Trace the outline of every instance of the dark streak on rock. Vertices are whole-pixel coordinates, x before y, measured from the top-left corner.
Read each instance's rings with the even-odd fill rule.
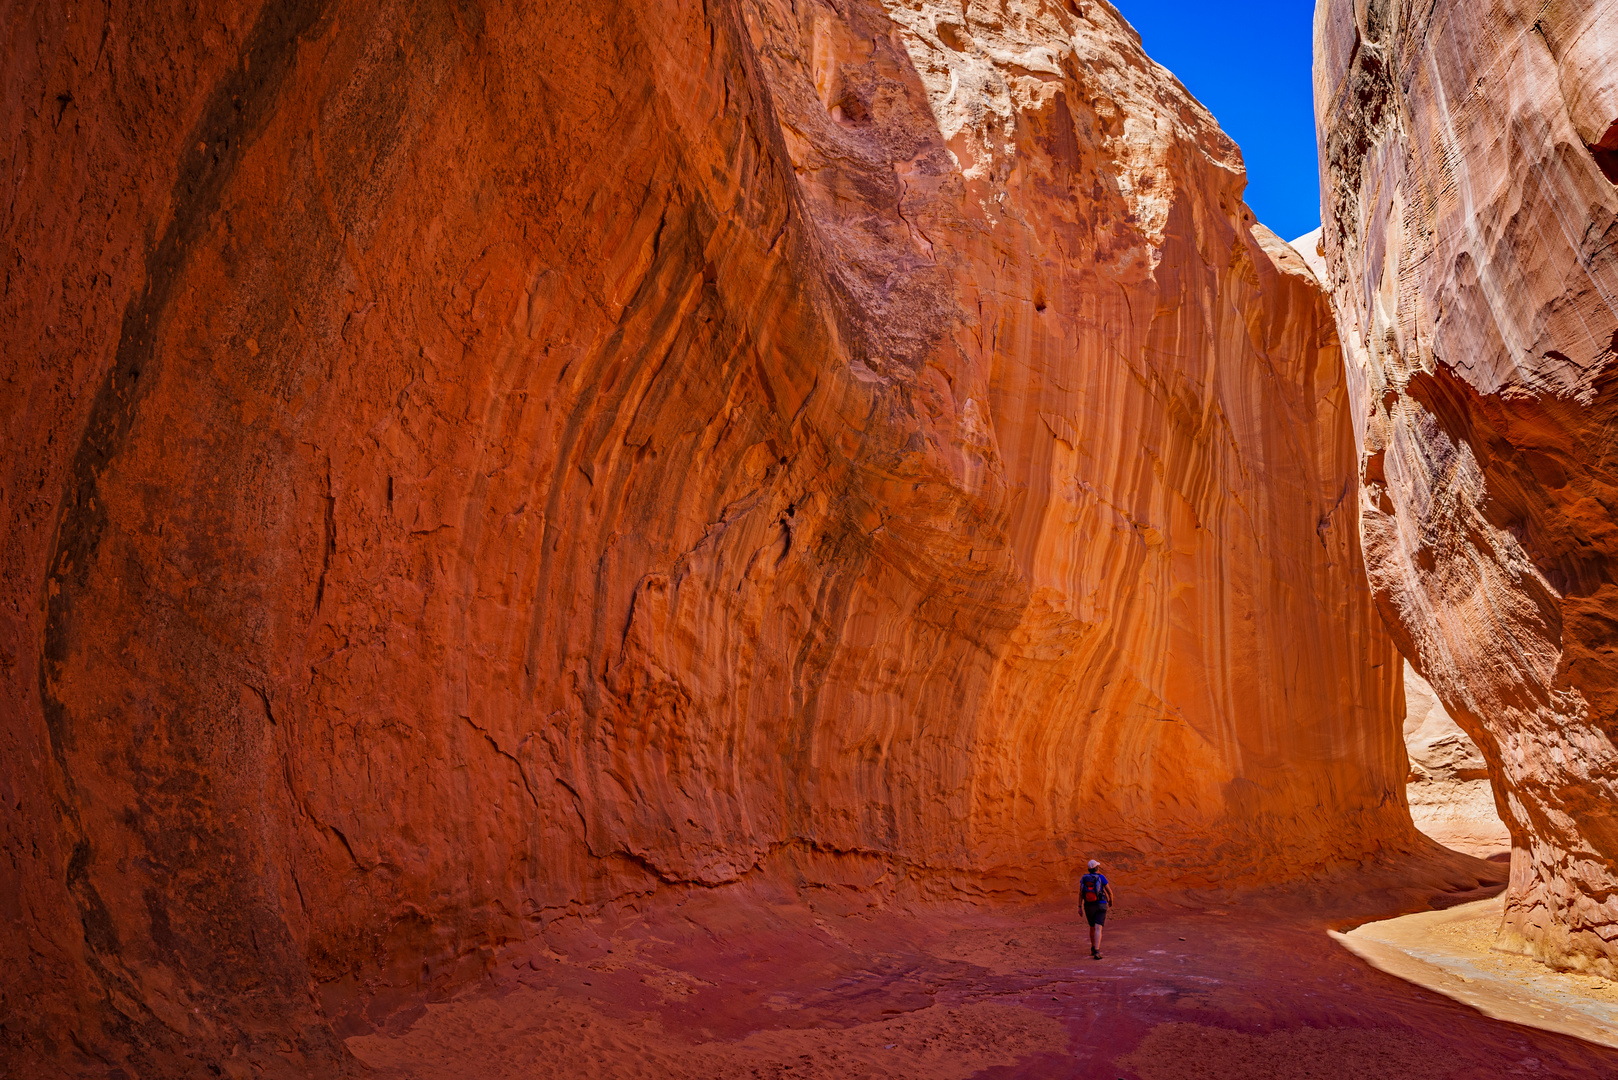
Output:
[[[155,341],[192,248],[205,233],[246,147],[267,121],[295,59],[297,42],[318,26],[330,0],[296,0],[266,7],[247,39],[239,64],[212,92],[196,126],[188,133],[171,199],[172,217],[162,236],[145,252],[145,290],[130,302],[124,314],[114,361],[97,391],[60,500],[47,586],[44,639],[38,675],[42,712],[65,794],[59,807],[67,845],[73,853],[63,874],[80,916],[89,966],[104,986],[129,985],[114,957],[121,947],[108,910],[93,883],[90,868],[96,852],[84,833],[75,801],[77,793],[66,754],[74,739],[69,709],[54,688],[72,648],[75,601],[85,589],[108,523],[97,481],[118,457],[135,424],[139,407],[161,364]],[[102,1017],[107,1031],[138,1045],[133,1027],[160,1024],[130,1020],[109,1006]]]

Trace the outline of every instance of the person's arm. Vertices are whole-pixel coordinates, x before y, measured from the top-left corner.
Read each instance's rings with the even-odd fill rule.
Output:
[[[1111,905],[1115,902],[1109,881],[1104,887],[1104,897],[1107,903]]]

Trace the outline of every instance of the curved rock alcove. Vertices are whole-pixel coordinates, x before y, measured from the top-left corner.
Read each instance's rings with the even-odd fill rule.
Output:
[[[5,454],[0,760],[8,931],[0,942],[8,1055],[155,1077],[204,1066],[299,1076],[350,1066],[332,1020],[362,996],[465,986],[537,924],[751,881],[989,907],[1061,898],[1086,858],[1102,856],[1145,895],[1276,888],[1441,855],[1413,830],[1405,799],[1401,661],[1366,579],[1361,513],[1379,599],[1391,611],[1382,520],[1359,493],[1363,366],[1345,372],[1332,303],[1303,257],[1253,219],[1239,151],[1109,5],[801,0],[577,3],[327,0],[191,8],[162,1],[136,6],[21,4],[5,42],[10,200],[4,306]],[[1425,640],[1401,630],[1449,703]],[[1341,306],[1346,242],[1327,238]]]

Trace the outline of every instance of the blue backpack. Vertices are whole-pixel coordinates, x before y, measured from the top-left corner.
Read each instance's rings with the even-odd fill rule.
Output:
[[[1104,902],[1102,877],[1096,873],[1088,873],[1081,878],[1081,894],[1085,903],[1099,903]]]

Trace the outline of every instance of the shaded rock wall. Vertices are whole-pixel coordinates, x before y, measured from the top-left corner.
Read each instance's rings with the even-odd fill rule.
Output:
[[[1408,655],[1482,751],[1502,795],[1515,850],[1503,942],[1556,963],[1613,971],[1618,955],[1618,824],[1612,816],[1618,778],[1618,560],[1618,198],[1611,154],[1618,133],[1618,10],[1607,4],[1329,2],[1316,7],[1316,97],[1324,174],[1324,246],[1345,338],[1362,454],[1364,537],[1373,590]]]
[[[1447,847],[1483,858],[1510,853],[1511,837],[1498,813],[1485,759],[1471,738],[1450,717],[1428,683],[1407,664],[1403,667],[1407,713],[1402,730],[1411,767],[1405,793],[1416,829]]]
[[[759,871],[876,894],[1031,897],[1060,886],[1090,854],[1111,858],[1137,889],[1278,882],[1414,841],[1402,797],[1398,664],[1362,581],[1348,400],[1329,305],[1298,256],[1252,220],[1238,151],[1105,5],[419,2],[310,0],[289,6],[23,5],[8,24],[4,333],[4,724],[5,976],[7,1051],[153,1075],[320,1071],[340,1055],[328,1024],[362,993],[453,984],[535,920],[671,885],[720,886]]]

